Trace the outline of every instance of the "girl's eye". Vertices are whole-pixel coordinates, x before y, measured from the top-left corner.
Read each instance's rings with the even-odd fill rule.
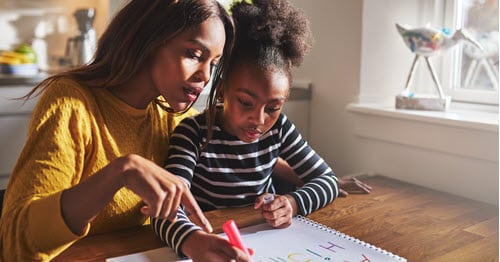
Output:
[[[279,107],[270,107],[266,108],[266,111],[270,113],[274,113],[279,111],[281,108]]]
[[[240,99],[238,99],[239,103],[245,107],[251,107],[252,105],[252,103],[248,101],[246,101],[242,99],[238,98]]]

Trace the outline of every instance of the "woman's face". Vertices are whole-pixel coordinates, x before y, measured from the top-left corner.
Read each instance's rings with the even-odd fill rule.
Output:
[[[224,91],[223,130],[237,137],[244,142],[252,142],[256,140],[269,130],[276,123],[289,92],[289,79],[286,73],[280,70],[260,70],[253,66],[240,65],[235,67],[228,77],[227,86]]]
[[[154,57],[150,69],[150,76],[155,89],[166,99],[170,106],[176,111],[181,111],[187,108],[199,95],[209,81],[215,65],[217,64],[222,55],[225,42],[225,31],[224,26],[220,19],[214,17],[206,20],[200,26],[184,32],[167,42]]]

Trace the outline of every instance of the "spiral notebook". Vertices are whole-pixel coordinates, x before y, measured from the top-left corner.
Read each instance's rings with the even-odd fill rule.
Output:
[[[381,261],[385,262],[396,261],[405,261],[407,260],[390,252],[335,230],[310,219],[300,216],[294,218],[291,227],[283,229],[277,229],[273,228],[267,224],[261,224],[240,229],[242,237],[247,247],[253,248],[256,252],[253,256],[253,261],[258,262],[316,261],[374,262]],[[184,259],[184,260],[177,257],[169,247],[139,253],[106,260],[112,262],[139,261],[149,262],[158,261],[191,261]]]

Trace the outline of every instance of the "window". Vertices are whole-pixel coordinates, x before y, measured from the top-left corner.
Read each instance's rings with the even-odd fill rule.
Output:
[[[468,35],[483,47],[482,51],[476,48],[471,44],[463,42],[452,50],[452,55],[443,56],[442,71],[442,77],[446,93],[451,96],[454,101],[460,101],[498,105],[499,63],[499,45],[498,41],[499,35],[499,0],[448,0],[444,2],[445,18],[444,23],[451,28],[464,28]]]

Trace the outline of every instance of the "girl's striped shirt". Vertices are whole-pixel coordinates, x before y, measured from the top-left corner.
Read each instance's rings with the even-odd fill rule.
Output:
[[[207,133],[206,118],[204,113],[194,117],[184,119],[176,128],[170,139],[169,156],[165,166],[168,171],[183,178],[187,183],[203,211],[215,209],[252,205],[257,197],[267,192],[275,193],[271,175],[277,160],[279,156],[286,161],[304,183],[302,187],[288,194],[294,197],[298,206],[298,213],[304,216],[332,202],[338,195],[338,181],[332,170],[318,154],[311,148],[284,114],[280,115],[273,127],[256,141],[249,143],[244,142],[222,130],[220,121],[213,126],[213,137],[206,146],[202,149],[206,141]],[[182,256],[181,245],[186,236],[195,230],[202,230],[189,220],[183,209],[178,209],[178,220],[174,224],[167,220],[152,218],[151,223],[156,234],[169,246]]]

